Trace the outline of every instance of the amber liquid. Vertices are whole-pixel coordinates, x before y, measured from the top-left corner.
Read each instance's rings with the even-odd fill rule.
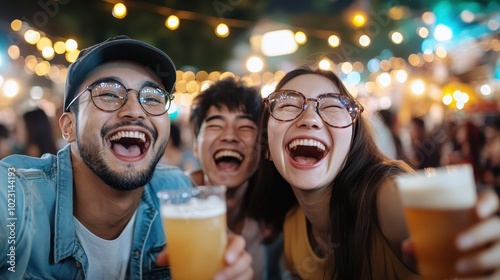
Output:
[[[414,246],[420,273],[423,279],[436,280],[452,279],[459,277],[474,276],[469,274],[465,275],[456,273],[455,267],[457,260],[464,256],[473,253],[473,251],[463,252],[459,252],[456,247],[456,239],[458,234],[469,228],[478,221],[473,209],[442,210],[430,209],[407,208],[405,212],[409,229]]]
[[[171,272],[173,280],[196,280],[213,279],[216,273],[220,271],[224,266],[224,259],[223,259],[227,241],[226,230],[226,213],[214,217],[204,218],[197,218],[187,219],[163,217],[163,223],[167,238],[167,243],[169,255]]]

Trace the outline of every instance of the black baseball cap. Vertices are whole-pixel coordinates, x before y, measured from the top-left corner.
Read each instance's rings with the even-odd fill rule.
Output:
[[[176,79],[176,69],[174,64],[168,55],[161,50],[144,42],[132,39],[124,35],[114,37],[110,38],[105,41],[82,50],[79,55],[76,61],[69,66],[68,71],[65,88],[64,105],[64,109],[67,113],[69,104],[74,98],[77,90],[92,70],[103,63],[115,60],[129,60],[137,62],[144,65],[152,70],[161,80],[166,91],[172,92]]]

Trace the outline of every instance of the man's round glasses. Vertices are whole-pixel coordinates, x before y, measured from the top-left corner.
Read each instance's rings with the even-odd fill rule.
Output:
[[[306,98],[301,92],[290,90],[280,90],[270,94],[268,97],[263,100],[272,117],[277,120],[282,121],[291,121],[296,119],[304,112],[307,107],[307,102],[311,101],[316,103],[315,111],[325,123],[332,127],[339,128],[344,128],[352,125],[360,114],[364,109],[361,104],[354,100],[346,94],[340,93],[325,93],[320,95],[316,98]]]
[[[72,100],[67,107],[66,110],[86,91],[90,92],[91,99],[95,106],[101,110],[109,112],[115,111],[124,106],[128,99],[128,94],[132,89],[128,89],[122,84],[114,79],[106,78],[97,81],[87,87]],[[174,96],[153,83],[145,83],[140,89],[136,90],[139,103],[144,111],[149,114],[155,116],[162,115],[168,111]]]

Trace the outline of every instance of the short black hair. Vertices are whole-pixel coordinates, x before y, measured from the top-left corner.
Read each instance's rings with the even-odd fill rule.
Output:
[[[250,115],[253,121],[258,125],[262,109],[262,99],[257,88],[248,86],[242,81],[231,77],[229,77],[216,82],[204,91],[199,94],[193,101],[189,120],[193,127],[195,138],[198,134],[203,121],[210,107],[214,106],[219,109],[224,106],[228,108],[229,111],[237,111],[241,110]]]

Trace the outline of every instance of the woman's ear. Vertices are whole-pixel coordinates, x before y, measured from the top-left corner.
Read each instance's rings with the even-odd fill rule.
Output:
[[[69,143],[70,143],[76,140],[76,134],[75,117],[73,113],[69,112],[64,112],[59,119],[59,123],[63,139],[64,139]]]

